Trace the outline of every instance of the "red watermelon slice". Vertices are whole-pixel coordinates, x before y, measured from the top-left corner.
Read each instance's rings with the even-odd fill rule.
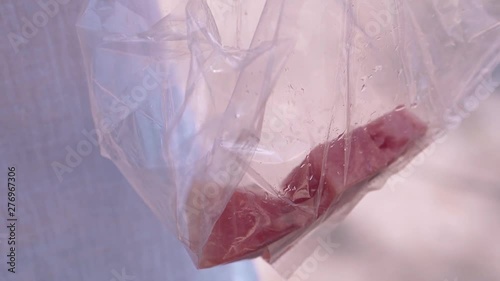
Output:
[[[288,175],[280,188],[279,196],[270,196],[261,188],[257,186],[241,187],[236,190],[215,224],[199,258],[199,267],[204,268],[267,254],[267,246],[293,232],[308,226],[332,208],[341,194],[350,188],[371,179],[400,157],[421,138],[426,134],[427,126],[406,109],[393,111],[362,127],[357,128],[350,133],[331,142],[319,145],[312,150],[303,162]]]

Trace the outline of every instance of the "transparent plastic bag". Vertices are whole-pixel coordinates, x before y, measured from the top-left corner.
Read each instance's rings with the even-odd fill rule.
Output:
[[[147,15],[131,0],[104,1],[94,0],[89,2],[79,21],[79,34],[86,60],[92,108],[102,154],[113,161],[159,218],[184,242],[196,266],[203,268],[261,255],[287,275],[285,268],[305,258],[304,245],[309,245],[315,233],[340,221],[369,190],[381,187],[386,179],[405,165],[446,127],[449,117],[448,112],[469,96],[498,62],[499,9],[485,9],[492,1],[447,1],[445,6],[439,1],[386,1],[258,0],[254,1],[192,0],[163,1],[157,15]]]

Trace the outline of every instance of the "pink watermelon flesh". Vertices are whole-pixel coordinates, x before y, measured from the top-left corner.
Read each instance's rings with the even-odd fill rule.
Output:
[[[406,109],[393,111],[362,127],[358,127],[348,134],[328,143],[319,145],[312,150],[302,163],[291,172],[283,182],[279,192],[280,196],[270,196],[259,186],[240,187],[236,189],[214,226],[199,258],[199,267],[204,268],[263,255],[268,255],[267,246],[289,234],[310,225],[332,207],[342,193],[352,187],[371,179],[400,157],[421,138],[426,134],[427,126]]]

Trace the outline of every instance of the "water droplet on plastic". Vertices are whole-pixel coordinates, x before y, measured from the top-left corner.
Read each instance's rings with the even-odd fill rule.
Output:
[[[400,111],[405,109],[405,106],[404,105],[400,105],[396,107],[395,110],[396,111]]]

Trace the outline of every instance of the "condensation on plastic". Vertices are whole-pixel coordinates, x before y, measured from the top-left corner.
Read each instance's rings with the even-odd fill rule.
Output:
[[[232,1],[214,0],[166,0],[159,19],[145,18],[138,13],[140,5],[127,0],[107,1],[91,0],[79,20],[79,35],[85,55],[94,120],[100,136],[101,153],[114,162],[157,216],[185,243],[195,263],[200,267],[213,266],[218,262],[205,263],[204,249],[219,219],[229,220],[233,227],[241,226],[238,215],[220,218],[235,192],[246,192],[248,187],[258,187],[269,201],[289,202],[284,208],[302,208],[299,203],[283,200],[283,182],[314,148],[343,136],[348,140],[355,130],[398,108],[421,120],[429,129],[425,137],[415,142],[405,153],[374,179],[368,178],[330,208],[329,215],[266,244],[263,250],[248,251],[234,259],[263,255],[287,276],[291,263],[297,265],[303,260],[316,233],[324,231],[342,219],[368,191],[382,186],[385,180],[408,162],[448,125],[449,112],[474,91],[498,62],[500,8],[494,0],[422,0],[418,1],[384,0],[367,1],[279,0]],[[273,214],[258,214],[273,225]],[[347,167],[350,160],[346,157],[342,160]],[[251,226],[259,229],[259,221]],[[239,237],[240,242],[249,237]]]

